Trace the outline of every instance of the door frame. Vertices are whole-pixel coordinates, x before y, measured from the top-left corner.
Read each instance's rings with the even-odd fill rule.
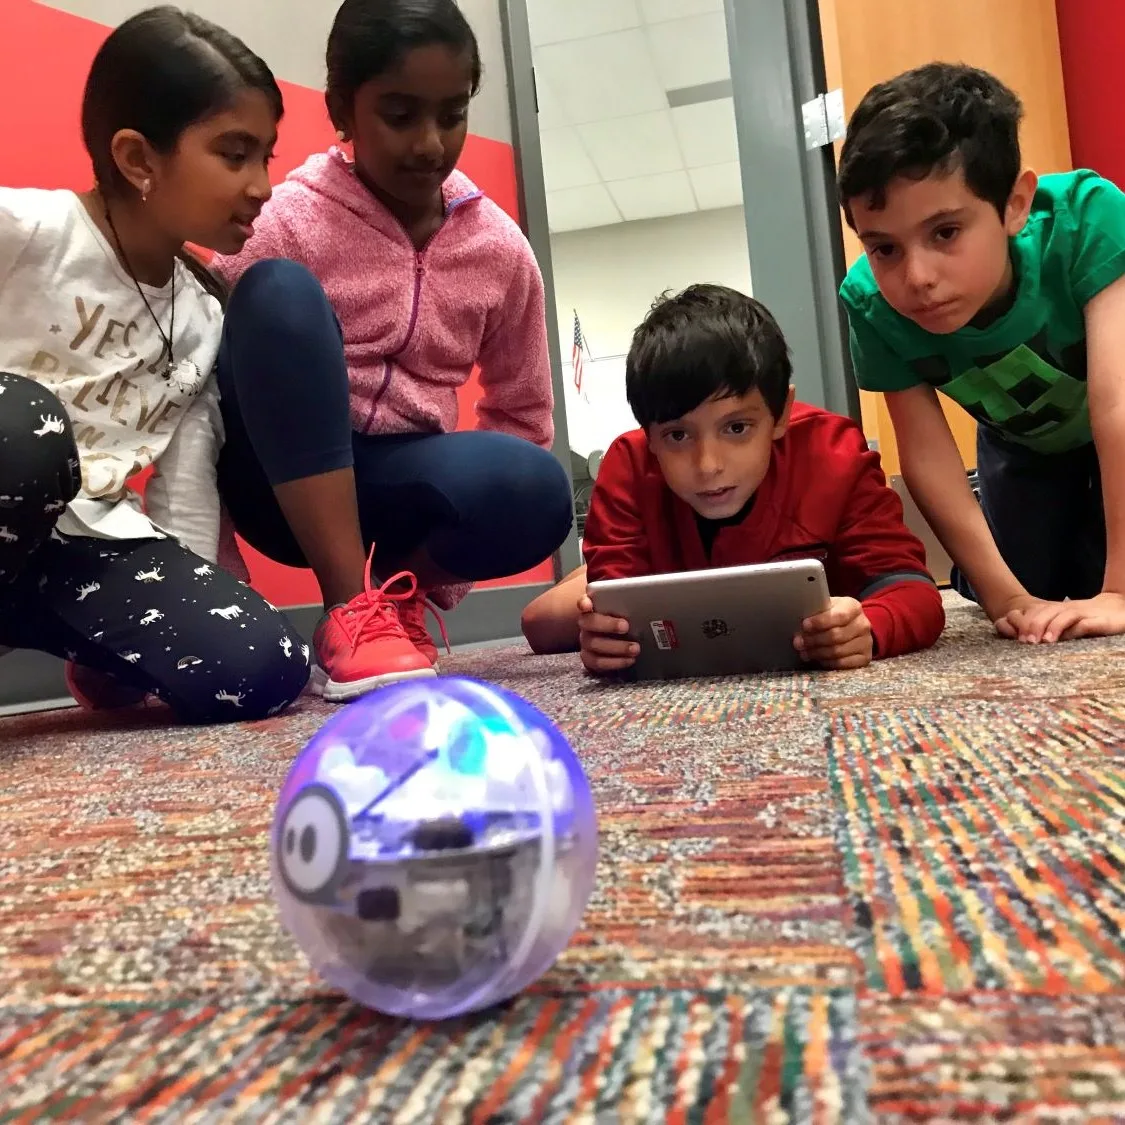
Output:
[[[560,344],[556,327],[558,323],[544,172],[538,120],[538,106],[527,5],[526,0],[499,0],[507,77],[519,208],[522,226],[538,262],[545,288],[545,309],[554,400],[554,454],[566,470],[568,478],[574,485],[565,404],[565,388]],[[576,520],[566,539],[554,556],[556,578],[561,578],[582,563]]]
[[[754,295],[774,313],[791,347],[797,398],[860,421],[859,396],[850,361],[847,326],[837,292],[846,271],[841,217],[835,190],[835,155],[831,142],[810,150],[806,145],[802,106],[828,90],[818,0],[724,0]],[[755,270],[754,262],[784,263],[784,268]]]

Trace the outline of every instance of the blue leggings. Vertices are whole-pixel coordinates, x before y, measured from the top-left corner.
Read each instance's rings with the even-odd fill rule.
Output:
[[[226,436],[219,467],[220,491],[239,533],[260,552],[282,564],[302,567],[308,565],[275,499],[272,486],[354,466],[362,533],[368,546],[377,544],[378,556],[399,562],[421,547],[445,573],[470,582],[517,574],[546,560],[565,540],[573,519],[569,476],[553,455],[522,439],[502,433],[474,431],[439,434],[364,435],[351,432],[348,377],[339,323],[318,281],[303,267],[291,261],[272,260],[256,263],[241,277],[229,300],[218,368]]]

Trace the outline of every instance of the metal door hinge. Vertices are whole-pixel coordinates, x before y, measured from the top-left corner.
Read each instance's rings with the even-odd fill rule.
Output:
[[[819,95],[802,105],[802,112],[806,149],[811,151],[833,143],[844,137],[846,129],[846,120],[842,88]]]

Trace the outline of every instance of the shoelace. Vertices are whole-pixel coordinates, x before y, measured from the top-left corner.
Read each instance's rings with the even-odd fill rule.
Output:
[[[405,635],[395,603],[410,600],[418,590],[416,577],[410,571],[402,571],[392,576],[377,587],[371,585],[371,568],[374,552],[373,547],[364,572],[364,594],[367,605],[362,609],[352,608],[356,599],[336,611],[334,616],[351,640],[353,653],[365,639],[373,639],[388,633],[397,633]],[[402,593],[391,593],[389,588],[405,580],[409,584]]]
[[[371,574],[375,548],[372,544],[364,572],[364,595],[368,604],[363,610],[351,608],[355,601],[339,608],[333,614],[351,641],[353,654],[364,639],[379,637],[389,632],[406,636],[396,604],[411,601],[418,592],[417,576],[406,570],[394,574],[377,587],[371,585]],[[438,625],[447,653],[452,653],[442,614],[424,597],[422,606],[433,614]],[[391,588],[404,580],[408,584],[402,592],[391,593]]]
[[[434,604],[427,598],[423,598],[422,603],[423,607],[422,622],[424,625],[424,611],[428,610],[433,616],[438,625],[443,644],[446,650],[447,654],[451,654],[451,648],[446,628],[442,614]]]

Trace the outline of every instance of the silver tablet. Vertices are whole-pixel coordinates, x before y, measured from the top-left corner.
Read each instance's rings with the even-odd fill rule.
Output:
[[[792,644],[805,618],[828,609],[830,598],[823,566],[818,560],[803,560],[591,582],[587,590],[597,612],[626,618],[630,624],[630,636],[640,644],[640,653],[628,676],[638,679],[701,677],[793,670],[804,666]]]

